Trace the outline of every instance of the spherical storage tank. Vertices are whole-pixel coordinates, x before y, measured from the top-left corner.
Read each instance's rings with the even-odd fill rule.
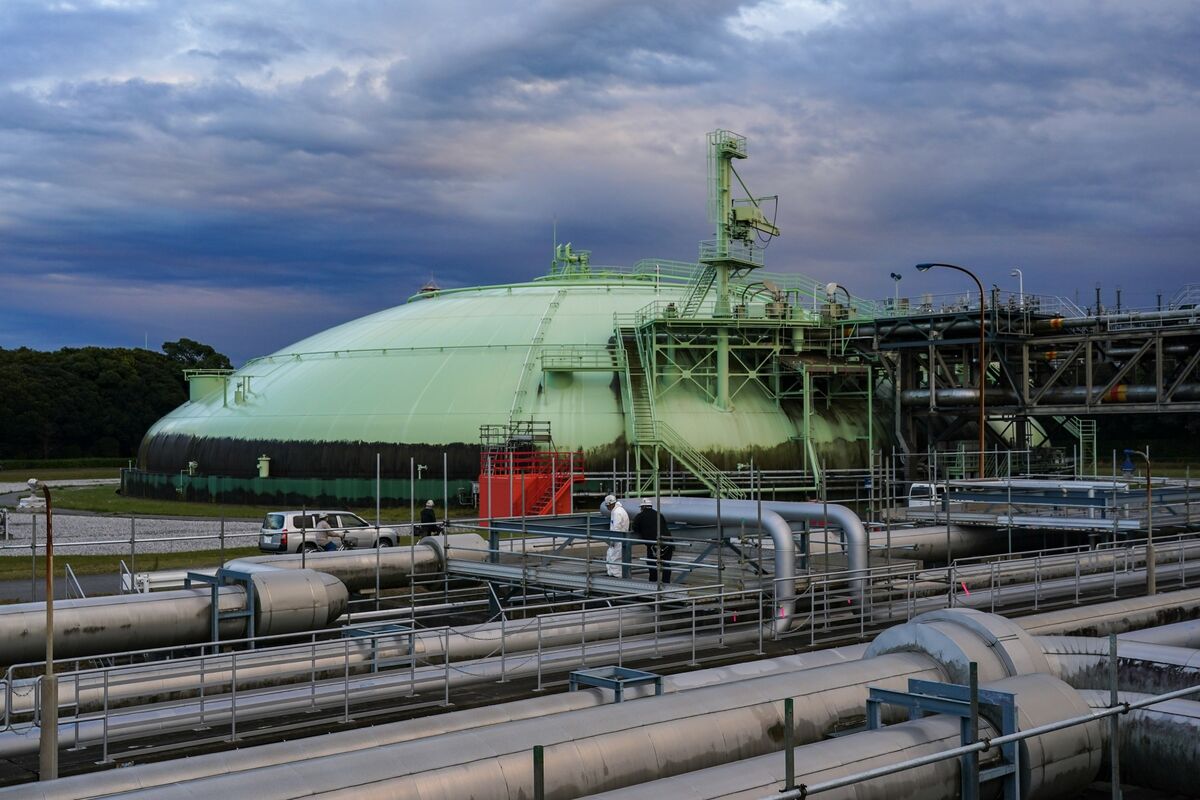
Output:
[[[271,478],[374,477],[378,452],[386,475],[407,475],[411,458],[438,471],[447,452],[450,475],[462,479],[478,474],[480,425],[504,425],[514,418],[549,422],[556,448],[583,451],[590,468],[608,470],[614,457],[624,464],[627,431],[620,371],[544,371],[541,353],[571,345],[593,357],[614,345],[614,314],[632,314],[654,302],[683,304],[690,281],[643,269],[635,272],[597,271],[574,275],[556,275],[522,284],[434,291],[417,295],[404,304],[334,327],[244,365],[231,375],[207,379],[207,392],[194,380],[191,400],[158,421],[147,433],[139,451],[139,467],[147,473],[178,474],[192,462],[201,475],[256,477],[259,456],[268,456]],[[736,393],[730,410],[722,410],[684,382],[657,397],[655,415],[716,463],[731,468],[751,454],[763,466],[796,469],[804,462],[799,436],[803,403],[780,403],[750,386]],[[813,415],[813,441],[828,464],[866,463],[865,407],[842,404]]]

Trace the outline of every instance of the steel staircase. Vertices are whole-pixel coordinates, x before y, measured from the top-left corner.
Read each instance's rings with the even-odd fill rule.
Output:
[[[729,499],[745,499],[746,493],[735,484],[717,467],[701,453],[690,446],[685,439],[664,422],[656,421],[655,426],[657,437],[657,444],[671,453],[677,462],[685,467],[710,490],[713,495]]]
[[[625,390],[628,414],[627,430],[631,444],[639,448],[661,447],[673,456],[677,464],[683,467],[702,483],[713,495],[733,499],[743,499],[746,493],[734,483],[715,465],[666,423],[656,419],[650,380],[645,373],[639,338],[635,327],[618,325],[617,330],[619,344],[624,353],[625,373]],[[644,494],[653,484],[653,472],[638,490]]]
[[[569,473],[558,477],[562,479],[553,483],[549,483],[536,499],[532,502],[534,516],[552,515],[566,496],[572,491],[573,484],[582,480],[582,476],[576,476]]]
[[[1079,468],[1082,472],[1089,464],[1092,476],[1096,474],[1097,434],[1096,421],[1068,416],[1054,416],[1055,421],[1070,435],[1075,437],[1079,445]]]
[[[655,443],[656,431],[653,402],[644,370],[635,328],[631,326],[622,326],[618,328],[619,342],[624,354],[627,399],[632,418],[626,429],[630,436],[631,444],[642,445]]]
[[[715,281],[717,273],[716,267],[710,264],[705,264],[701,270],[696,274],[690,285],[679,316],[687,318],[696,316]]]

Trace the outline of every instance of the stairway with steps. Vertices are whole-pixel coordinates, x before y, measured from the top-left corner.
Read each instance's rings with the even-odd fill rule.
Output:
[[[707,263],[695,276],[690,285],[680,313],[681,317],[688,318],[696,316],[715,281],[717,273],[716,267]]]
[[[1078,455],[1079,461],[1078,468],[1081,474],[1096,475],[1097,430],[1096,421],[1077,417],[1065,416],[1054,416],[1055,421],[1069,434],[1076,438],[1079,446]]]
[[[715,465],[700,452],[694,448],[677,432],[664,422],[657,420],[650,385],[651,378],[646,375],[636,329],[631,326],[619,326],[617,330],[618,341],[624,352],[626,391],[629,405],[627,412],[632,417],[628,426],[632,444],[640,448],[661,447],[674,457],[677,464],[685,468],[715,496],[740,500],[746,496],[744,491],[735,484]],[[644,494],[653,484],[653,472],[638,491]]]

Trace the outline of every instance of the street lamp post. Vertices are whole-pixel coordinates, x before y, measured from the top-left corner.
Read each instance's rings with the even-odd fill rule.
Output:
[[[1127,457],[1136,455],[1144,459],[1146,463],[1146,496],[1147,508],[1146,513],[1147,535],[1146,565],[1147,573],[1147,595],[1156,595],[1156,561],[1153,536],[1152,513],[1152,501],[1151,462],[1149,454],[1149,447],[1145,452],[1126,448],[1124,452]]]
[[[894,282],[895,296],[893,310],[898,310],[899,304],[899,286],[903,276],[895,272],[891,272],[890,277]]]
[[[987,365],[986,348],[986,300],[982,283],[974,273],[962,267],[948,263],[930,262],[915,265],[918,271],[924,272],[934,267],[943,267],[961,272],[972,278],[978,287],[980,298],[980,309],[979,328],[980,332],[978,382],[979,414],[979,477],[984,478],[986,445],[986,405],[985,394]],[[934,388],[931,381],[930,391],[934,392]]]
[[[1019,294],[1018,303],[1019,308],[1023,309],[1024,305],[1023,286],[1023,273],[1021,269],[1014,267],[1010,273],[1010,277],[1017,277],[1018,279]]]
[[[42,680],[40,698],[41,710],[39,748],[39,781],[55,780],[58,776],[58,693],[57,678],[54,672],[54,631],[53,544],[52,507],[49,486],[31,477],[27,482],[31,490],[35,492],[40,488],[46,504],[46,560],[45,585],[46,627],[45,674]]]

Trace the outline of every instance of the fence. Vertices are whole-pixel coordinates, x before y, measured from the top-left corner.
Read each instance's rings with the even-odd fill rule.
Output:
[[[238,740],[250,725],[278,715],[304,713],[306,727],[316,721],[347,722],[372,716],[406,714],[424,707],[450,705],[455,685],[526,678],[536,680],[537,690],[564,683],[563,675],[572,669],[674,655],[690,666],[729,656],[704,651],[738,641],[762,649],[761,591],[731,592],[715,587],[697,587],[685,600],[660,592],[608,598],[615,605],[605,611],[563,611],[572,603],[542,603],[521,609],[533,618],[492,622],[473,626],[419,628],[394,624],[332,629],[305,634],[222,641],[227,652],[207,652],[211,644],[152,649],[138,654],[150,663],[127,662],[134,654],[108,654],[88,659],[58,659],[63,746],[100,745],[102,763],[111,761],[110,746],[117,741],[172,732],[182,748],[210,739]],[[3,678],[4,715],[2,731],[27,735],[40,721],[38,681],[44,661],[10,666]],[[466,662],[451,654],[463,642],[476,650]],[[519,634],[528,645],[518,651],[511,642]]]

